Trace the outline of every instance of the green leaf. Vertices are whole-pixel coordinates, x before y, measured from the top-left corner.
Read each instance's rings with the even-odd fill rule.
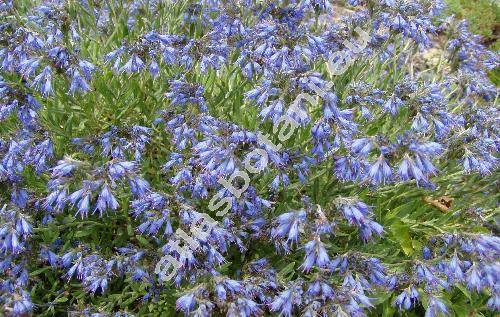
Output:
[[[278,274],[279,275],[284,279],[287,281],[288,281],[293,277],[293,273],[295,272],[294,268],[296,262],[294,261],[285,266]]]
[[[88,236],[94,233],[92,232],[94,231],[88,230],[84,231],[77,231],[74,235],[75,238],[78,238]]]
[[[135,236],[137,240],[138,240],[140,244],[144,245],[142,246],[150,247],[152,246],[150,242],[147,239],[140,235],[137,235]]]
[[[400,245],[405,254],[409,256],[413,254],[414,250],[411,238],[409,232],[409,226],[404,225],[402,221],[398,221],[389,226],[394,238]]]
[[[466,296],[470,303],[473,303],[473,300],[470,292],[463,286],[459,284],[457,284],[456,287]]]
[[[34,271],[30,272],[30,276],[35,276],[47,271],[51,269],[51,267],[44,267],[39,269],[38,269]]]

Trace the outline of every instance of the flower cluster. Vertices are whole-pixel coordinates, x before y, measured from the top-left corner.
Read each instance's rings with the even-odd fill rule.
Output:
[[[431,317],[460,312],[498,313],[500,309],[500,245],[498,225],[499,125],[498,89],[489,79],[490,72],[500,66],[498,53],[489,51],[467,28],[467,22],[445,17],[443,1],[419,0],[295,0],[163,1],[21,0],[0,2],[0,305],[0,315],[15,316],[62,314],[88,316],[170,315],[177,311],[189,316],[362,316],[409,311]]]

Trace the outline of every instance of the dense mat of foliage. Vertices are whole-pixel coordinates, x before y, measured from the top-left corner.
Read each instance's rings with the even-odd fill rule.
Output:
[[[490,81],[487,74],[499,65],[498,54],[488,51],[468,29],[467,23],[444,17],[444,2],[431,0],[304,0],[272,1],[230,0],[198,1],[135,0],[0,0],[0,315],[171,316],[178,314],[197,316],[388,316],[495,315],[500,309],[500,241],[498,235],[499,126],[498,90]],[[157,269],[167,256],[180,264],[169,279]],[[235,193],[221,183],[237,173],[250,175],[248,185],[241,176],[230,184],[242,190]],[[226,214],[211,208],[211,198],[218,195],[227,208]],[[332,73],[328,60],[346,68]],[[248,173],[248,164],[263,170],[257,173]],[[203,222],[209,215],[216,223]]]

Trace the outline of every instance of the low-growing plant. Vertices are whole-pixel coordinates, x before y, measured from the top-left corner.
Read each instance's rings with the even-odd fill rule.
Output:
[[[498,54],[487,49],[468,29],[468,22],[447,17],[444,2],[431,0],[278,0],[225,0],[203,1],[181,0],[1,0],[0,9],[0,316],[174,316],[179,314],[193,316],[494,316],[500,309],[500,241],[498,237],[499,123],[498,90],[487,75],[499,65]]]

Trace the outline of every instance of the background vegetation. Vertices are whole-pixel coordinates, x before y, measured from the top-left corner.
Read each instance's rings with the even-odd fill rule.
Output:
[[[351,247],[363,254],[377,254],[398,267],[400,257],[419,257],[426,242],[422,237],[447,231],[458,232],[467,226],[485,223],[498,226],[498,173],[484,177],[465,175],[453,170],[454,166],[436,179],[436,188],[431,190],[406,184],[380,188],[376,195],[368,189],[356,190],[356,195],[375,206],[374,213],[378,222],[388,229],[385,236],[387,243],[365,244],[349,240],[356,232],[341,233],[338,238],[339,244],[329,247],[340,250]],[[40,120],[52,133],[56,157],[66,154],[73,138],[103,134],[112,126],[146,125],[153,121],[164,106],[164,96],[169,84],[146,76],[117,75],[106,69],[93,83],[94,92],[81,97],[70,96],[65,89],[56,89],[55,96],[47,99]],[[110,311],[117,310],[138,311],[139,316],[176,316],[175,299],[183,293],[174,287],[169,287],[158,295],[158,300],[142,306],[142,297],[148,292],[144,285],[134,282],[132,277],[112,283],[105,295],[89,295],[79,282],[60,279],[61,272],[48,267],[30,269],[30,276],[38,282],[30,289],[30,294],[37,307],[36,314],[40,316],[64,316],[68,307],[77,312],[85,311],[90,302],[97,310]],[[128,210],[129,193],[121,193],[118,198],[122,208],[104,221],[95,215],[83,220],[74,217],[72,213],[58,216],[58,222],[35,230],[36,243],[46,245],[63,242],[62,249],[71,247],[70,241],[79,240],[91,249],[98,249],[103,254],[113,254],[114,250],[131,242],[145,248],[152,248],[152,242],[136,232],[131,224],[137,223]],[[258,126],[258,111],[245,103],[243,96],[250,87],[233,64],[219,78],[213,71],[203,74],[195,72],[188,73],[185,79],[203,83],[211,114],[234,122],[250,130]],[[472,30],[484,37],[484,42],[493,50],[500,49],[499,30],[500,8],[497,2],[485,0],[472,1],[462,0],[449,0],[449,11],[470,21]],[[145,30],[157,27],[146,12],[140,15],[134,30],[128,30],[126,17],[118,9],[110,15],[115,28],[97,38],[84,37],[80,49],[81,54],[97,64],[105,53],[120,45],[123,38],[134,39]],[[341,186],[320,169],[311,178],[307,186],[297,185],[287,192],[280,193],[282,201],[298,193],[306,192],[315,204],[328,205],[332,196],[352,194],[353,186]],[[172,150],[164,141],[167,137],[162,129],[154,128],[141,171],[154,187],[161,188],[165,183],[165,176],[158,173],[158,168]],[[458,316],[495,316],[485,308],[487,296],[472,293],[465,288],[453,288],[444,300],[452,309],[452,313]],[[164,10],[157,22],[167,21],[163,27],[173,33],[185,32],[195,36],[202,33],[202,27],[181,27],[185,7],[179,5],[170,10]],[[221,271],[235,276],[240,274],[241,265],[248,259],[266,256],[274,251],[257,243],[244,255],[231,257]],[[421,307],[411,313],[401,313],[393,306],[394,294],[378,294],[380,299],[371,312],[372,316],[423,316],[425,310]],[[290,280],[296,275],[302,255],[294,259],[292,254],[274,258],[281,279]],[[25,170],[28,186],[31,192],[44,192],[48,177],[40,177],[32,170]],[[347,77],[361,74],[367,65],[360,63],[343,76],[334,79],[336,87],[346,87]],[[69,6],[71,17],[91,21],[90,15],[75,3]],[[431,200],[452,198],[451,206],[444,210],[432,205]],[[379,65],[381,71],[389,68],[395,81],[405,75],[393,65]],[[12,133],[16,121],[9,121],[0,125],[0,134],[8,135]],[[299,135],[289,142],[288,146],[307,144],[310,140],[304,135]],[[31,6],[30,0],[20,0],[16,5],[21,15]],[[371,73],[361,76],[366,82],[377,82],[379,74]],[[500,86],[500,70],[496,69],[490,74],[491,80]],[[260,188],[263,192],[272,179],[264,177],[258,180]],[[277,207],[276,214],[286,211],[294,203]],[[485,217],[478,217],[474,212],[479,209],[485,209]],[[372,129],[397,129],[391,126],[377,127]],[[163,70],[165,78],[171,76],[170,70]],[[490,231],[485,228],[476,228],[477,233]],[[228,110],[219,106],[229,104],[234,108]],[[77,159],[88,159],[82,153]],[[272,130],[271,124],[264,127]]]
[[[500,2],[493,0],[447,0],[448,4],[448,12],[455,15],[458,19],[467,19],[470,24],[470,28],[473,33],[483,36],[483,43],[495,51],[500,50]],[[491,80],[498,86],[500,86],[500,70],[496,69],[490,73]]]

